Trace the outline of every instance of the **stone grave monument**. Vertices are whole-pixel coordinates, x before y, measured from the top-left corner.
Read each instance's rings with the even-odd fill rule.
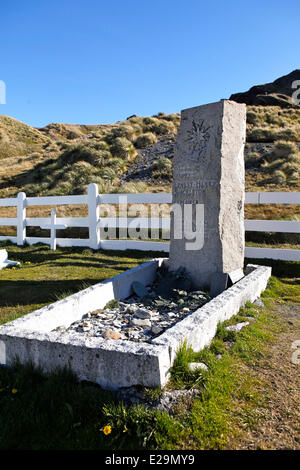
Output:
[[[171,271],[184,267],[189,274],[195,289],[209,289],[212,298],[222,292],[229,284],[237,281],[243,277],[244,249],[244,149],[246,129],[246,105],[227,100],[222,100],[218,102],[183,110],[181,114],[181,122],[177,137],[173,171],[173,210],[171,222],[170,267]]]

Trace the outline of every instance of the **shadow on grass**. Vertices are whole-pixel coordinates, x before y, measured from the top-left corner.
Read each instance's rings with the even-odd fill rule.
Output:
[[[22,305],[26,305],[53,302],[59,297],[66,296],[76,292],[96,283],[95,279],[85,279],[83,280],[55,280],[35,281],[17,280],[13,281],[9,280],[1,281],[0,288],[0,307]]]
[[[113,395],[98,388],[78,383],[72,372],[66,369],[60,369],[50,374],[42,374],[41,370],[29,364],[23,366],[17,363],[10,368],[0,368],[1,401],[3,405],[0,414],[0,449],[61,449],[84,448],[109,448],[111,444],[111,439],[106,439],[100,428],[106,424],[105,415],[102,410],[103,406],[107,406],[113,402]]]
[[[58,247],[56,251],[51,250],[47,245],[40,243],[30,246],[26,245],[22,246],[18,246],[10,242],[0,242],[0,248],[7,249],[10,258],[14,260],[24,261],[41,262],[59,259],[68,256],[78,259],[78,255],[82,255],[82,259],[93,262],[98,261],[103,262],[104,259],[107,262],[117,262],[124,259],[134,261],[142,261],[146,259],[150,259],[160,257],[165,257],[166,253],[152,251],[130,250],[93,250],[87,247]]]
[[[151,449],[160,448],[166,448],[164,444],[168,443],[168,448],[172,448],[181,443],[182,426],[174,419],[168,415],[138,405],[125,407],[123,403],[117,402],[114,393],[102,389],[97,385],[86,382],[78,382],[74,374],[68,368],[58,369],[50,373],[42,373],[41,369],[35,367],[31,364],[21,365],[16,363],[10,368],[0,367],[0,391],[1,395],[0,420],[0,450],[24,449],[29,450],[116,450],[138,450],[146,447]],[[109,428],[108,432],[104,432],[104,428]]]
[[[299,285],[300,287],[300,279],[290,280],[286,281],[288,280],[281,279],[281,281],[283,284],[292,285]]]
[[[300,262],[284,261],[280,260],[264,259],[245,258],[245,266],[248,264],[256,264],[266,266],[272,266],[272,274],[273,276],[289,278],[300,278]]]

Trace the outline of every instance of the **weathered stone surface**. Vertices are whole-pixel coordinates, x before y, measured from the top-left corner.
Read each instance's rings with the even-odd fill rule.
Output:
[[[165,412],[172,413],[172,409],[179,401],[184,400],[190,400],[197,396],[201,395],[201,391],[197,389],[181,390],[166,390],[162,391],[158,398],[151,399],[148,395],[137,387],[129,387],[127,388],[123,388],[114,392],[117,399],[128,405],[141,404],[149,409],[154,409]]]
[[[151,316],[151,312],[146,309],[140,308],[141,309],[137,309],[134,314],[135,316],[136,317],[140,319],[150,319],[152,315]]]
[[[241,322],[237,324],[228,326],[224,328],[228,331],[233,331],[237,332],[241,331],[242,328],[249,325],[249,321],[245,321],[247,322]]]
[[[158,326],[154,325],[155,326],[152,326],[151,330],[151,334],[155,335],[160,334],[163,330],[164,329]]]
[[[131,320],[131,324],[134,326],[149,327],[151,327],[151,321],[148,319],[142,319],[133,317]]]
[[[263,301],[259,298],[255,300],[254,303],[256,306],[261,307],[265,307],[265,305]]]
[[[170,263],[171,272],[183,266],[190,274],[195,288],[206,289],[211,287],[215,296],[223,290],[227,282],[226,275],[243,267],[244,255],[244,164],[243,154],[246,126],[246,105],[225,100],[219,102],[184,110],[181,114],[181,125],[178,133],[174,160],[173,189],[173,204],[180,206],[184,215],[187,203],[193,206],[193,218],[192,231],[198,233],[194,240],[189,239],[182,220],[182,228],[184,236],[180,239],[176,233],[178,216],[175,209],[171,224]],[[204,222],[196,224],[196,205],[204,205]],[[200,243],[203,236],[203,245]]]
[[[136,281],[132,283],[132,288],[135,294],[139,296],[139,297],[143,297],[147,295],[148,293],[148,292],[144,285],[138,281]]]
[[[233,284],[237,282],[244,277],[243,269],[240,268],[230,273],[229,274],[229,278],[232,283]]]
[[[208,371],[208,369],[207,365],[201,362],[200,363],[194,362],[192,362],[188,364],[188,369],[193,372],[199,370],[203,370]]]

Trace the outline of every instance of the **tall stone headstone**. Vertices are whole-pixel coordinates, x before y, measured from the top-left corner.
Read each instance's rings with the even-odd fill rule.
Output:
[[[173,170],[173,213],[171,221],[170,265],[172,271],[183,266],[192,278],[194,288],[209,289],[212,296],[219,294],[226,288],[229,276],[236,279],[241,276],[244,260],[244,148],[246,129],[246,105],[227,100],[188,109],[181,111],[181,122],[177,137]],[[195,236],[195,243],[191,238]]]

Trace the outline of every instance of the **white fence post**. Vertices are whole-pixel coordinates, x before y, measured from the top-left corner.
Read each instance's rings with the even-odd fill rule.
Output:
[[[56,230],[59,230],[67,228],[67,224],[57,224],[56,221],[56,210],[53,209],[51,212],[50,224],[44,224],[40,226],[42,229],[46,229],[49,230],[50,228],[50,247],[52,250],[56,250],[57,239],[56,238]]]
[[[88,208],[89,230],[89,245],[91,249],[96,249],[100,248],[100,228],[97,227],[99,217],[98,194],[98,186],[94,183],[90,183],[88,186]]]
[[[26,195],[23,191],[18,194],[17,200],[18,198],[17,205],[17,245],[22,245],[25,243],[26,237]]]
[[[50,247],[52,250],[56,250],[56,226],[55,228],[56,222],[56,212],[57,211],[53,210],[51,212],[51,221],[50,226],[51,226],[50,230],[51,238]]]

